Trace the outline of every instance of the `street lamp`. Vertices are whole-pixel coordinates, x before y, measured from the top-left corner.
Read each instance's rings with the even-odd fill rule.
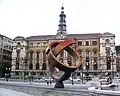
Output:
[[[5,67],[5,76],[7,83],[8,81],[8,77],[10,77],[10,71],[11,69],[7,67],[6,69]]]
[[[84,61],[81,66],[82,72],[82,85],[83,83],[83,67]],[[81,60],[84,58],[80,57],[83,58]]]
[[[87,78],[87,82],[88,80],[89,73],[88,72],[89,62],[86,62],[86,66],[87,72],[86,74]]]
[[[114,58],[113,58],[115,53],[115,51],[114,53],[111,49],[111,58],[112,70],[111,69],[112,74],[111,74],[113,78],[114,76],[114,65],[113,67]]]

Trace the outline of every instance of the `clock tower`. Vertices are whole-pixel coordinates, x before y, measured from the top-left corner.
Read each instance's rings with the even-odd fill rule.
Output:
[[[62,38],[66,37],[67,33],[66,26],[66,19],[65,21],[66,15],[64,13],[64,7],[62,5],[61,10],[61,14],[59,15],[60,19],[57,32],[57,38]]]

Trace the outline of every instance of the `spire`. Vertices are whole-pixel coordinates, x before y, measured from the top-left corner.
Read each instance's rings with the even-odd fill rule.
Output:
[[[60,19],[57,32],[57,35],[63,35],[67,34],[66,25],[66,19],[65,21],[66,15],[64,13],[64,9],[63,4],[62,2],[61,12],[60,16],[59,14]]]

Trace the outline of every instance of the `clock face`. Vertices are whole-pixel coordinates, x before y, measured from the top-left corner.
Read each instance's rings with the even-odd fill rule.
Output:
[[[62,35],[59,37],[63,38],[63,35]]]
[[[61,35],[60,38],[65,38],[65,36],[63,35]]]
[[[59,39],[62,39],[66,37],[67,36],[65,36],[62,34],[56,37]]]

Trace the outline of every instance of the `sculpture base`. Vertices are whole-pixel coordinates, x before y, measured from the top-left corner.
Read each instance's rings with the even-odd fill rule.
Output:
[[[63,81],[56,81],[56,83],[54,87],[55,88],[64,88],[64,86]]]

